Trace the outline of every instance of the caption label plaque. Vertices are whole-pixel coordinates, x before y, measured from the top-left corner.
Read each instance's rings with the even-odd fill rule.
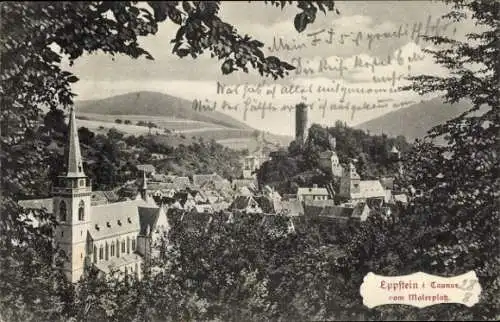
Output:
[[[409,275],[388,277],[374,274],[370,272],[364,277],[364,281],[360,288],[360,293],[363,298],[363,304],[370,308],[382,305],[391,304],[402,304],[409,305],[421,308],[437,304],[448,303],[459,303],[471,307],[479,301],[479,296],[481,292],[481,287],[474,271],[454,277],[441,277],[420,272]]]

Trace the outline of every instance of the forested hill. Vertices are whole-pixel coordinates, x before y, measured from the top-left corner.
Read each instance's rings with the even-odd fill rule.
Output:
[[[315,183],[321,186],[331,181],[330,177],[319,168],[319,154],[329,148],[329,136],[336,139],[336,152],[344,168],[352,159],[362,179],[373,179],[383,176],[391,176],[396,174],[398,169],[397,164],[390,159],[389,152],[394,145],[403,153],[409,149],[410,145],[403,136],[392,138],[385,135],[371,135],[362,130],[351,128],[339,121],[332,127],[327,128],[314,124],[310,127],[306,144],[301,148],[293,141],[284,154],[263,164],[258,174],[260,183],[273,186],[281,193],[295,193],[298,186],[311,186]]]

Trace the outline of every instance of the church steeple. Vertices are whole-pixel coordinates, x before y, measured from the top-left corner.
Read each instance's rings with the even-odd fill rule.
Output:
[[[143,171],[143,177],[142,186],[142,190],[147,190],[147,182],[146,173],[147,172]]]
[[[143,176],[142,185],[140,191],[141,198],[145,201],[148,201],[147,188],[147,180],[146,173],[147,172],[143,171]]]
[[[83,164],[81,154],[79,141],[78,132],[75,119],[75,113],[73,107],[71,107],[69,119],[68,140],[69,138],[68,146],[67,161],[67,177],[86,177],[83,169]]]

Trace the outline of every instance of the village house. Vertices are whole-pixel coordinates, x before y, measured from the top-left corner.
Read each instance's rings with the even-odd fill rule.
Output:
[[[297,191],[297,198],[299,201],[318,200],[325,200],[330,199],[330,194],[326,188],[319,188],[316,183],[315,185],[314,183],[313,187],[299,187]]]

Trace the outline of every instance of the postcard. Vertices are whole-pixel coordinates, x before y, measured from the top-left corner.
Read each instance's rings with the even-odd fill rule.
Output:
[[[498,134],[499,130],[499,1],[458,1],[166,1],[4,2],[0,3],[1,85],[0,321],[193,321],[500,320]]]

